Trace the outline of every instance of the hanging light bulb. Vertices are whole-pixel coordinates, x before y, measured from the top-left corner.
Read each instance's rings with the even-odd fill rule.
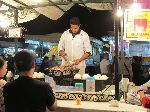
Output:
[[[117,11],[117,16],[120,17],[123,15],[123,11],[122,10],[120,5]]]
[[[6,16],[0,15],[0,26],[3,28],[5,28],[9,26],[10,25],[10,21],[5,17]]]

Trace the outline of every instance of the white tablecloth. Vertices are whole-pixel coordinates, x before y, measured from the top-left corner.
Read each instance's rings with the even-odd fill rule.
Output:
[[[149,111],[141,106],[139,106],[123,103],[119,103],[119,107],[110,107],[109,104],[110,106],[109,102],[95,102],[83,101],[82,100],[81,105],[76,105],[76,102],[74,101],[63,100],[59,100],[58,103],[59,106],[69,108],[69,110],[66,110],[64,109],[61,111],[60,110],[56,112],[148,112]],[[49,112],[48,110],[47,112]]]

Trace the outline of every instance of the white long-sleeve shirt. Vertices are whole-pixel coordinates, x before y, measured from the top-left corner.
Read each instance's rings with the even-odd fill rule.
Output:
[[[87,33],[82,30],[81,30],[79,34],[75,35],[75,37],[73,37],[73,36],[70,32],[69,30],[68,30],[64,32],[61,37],[59,43],[58,47],[58,51],[62,50],[66,51],[64,52],[67,53],[68,59],[69,61],[73,61],[74,60],[79,59],[87,52],[91,53],[92,55],[92,50],[89,37]],[[78,65],[79,69],[82,65],[82,67],[86,67],[85,61],[83,61]]]

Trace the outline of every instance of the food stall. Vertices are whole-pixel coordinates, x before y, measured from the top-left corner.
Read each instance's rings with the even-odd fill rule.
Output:
[[[101,102],[102,100],[103,102],[107,101],[107,102],[115,99],[115,92],[114,81],[110,84],[106,84],[110,78],[109,79],[106,75],[100,74],[94,74],[94,76],[90,76],[89,74],[85,74],[82,76],[78,74],[77,73],[77,69],[75,68],[68,69],[67,67],[55,67],[57,68],[52,68],[47,70],[47,74],[39,73],[35,73],[34,77],[33,78],[50,83],[54,90],[57,99],[64,100],[75,100],[77,99],[87,101]],[[58,0],[58,3],[57,2],[53,4],[53,1],[51,4],[49,1],[45,1],[42,5],[42,8],[44,4],[44,9],[41,8],[41,6],[37,7],[35,6],[33,7],[29,5],[31,4],[36,5],[41,5],[38,3],[29,2],[29,0],[25,0],[27,1],[22,1],[25,3],[19,2],[18,1],[15,5],[18,9],[20,6],[23,10],[19,10],[20,14],[25,14],[26,10],[31,10],[26,12],[33,12],[37,13],[36,16],[40,13],[50,18],[55,20],[62,16],[66,10],[67,11],[72,5],[72,3],[78,3],[83,5],[87,7],[90,7],[96,9],[107,9],[112,10],[112,4],[113,2],[108,1],[103,3],[99,3],[100,1],[101,0],[96,0],[94,3],[87,1],[84,5],[83,1],[79,1],[73,0],[72,2],[64,0],[63,4],[59,3],[61,1]],[[67,85],[58,85],[61,81],[66,79],[69,78],[69,81],[71,81],[71,83],[69,82]],[[95,108],[96,110],[96,104],[98,103],[93,104],[94,106],[95,107],[86,105],[84,102],[81,107],[82,109],[84,105],[88,110]],[[97,84],[95,83],[99,83],[99,85],[103,85],[104,83],[104,88],[98,88],[98,90],[96,86]],[[68,102],[66,105],[65,101],[60,103],[63,106],[68,106]],[[57,81],[57,74],[59,77],[62,76],[61,78],[62,80]],[[10,4],[14,5],[12,1],[7,3]],[[15,11],[15,15],[19,16],[18,15],[17,11]],[[17,18],[15,18],[15,22],[18,23]],[[14,6],[9,5],[7,6],[11,6],[11,8],[14,8]],[[72,84],[75,80],[76,81],[73,86]],[[36,18],[37,17],[34,17],[29,20]],[[121,95],[118,97],[121,97],[122,93],[120,92]],[[4,5],[8,4],[4,2],[3,2],[1,2],[6,4]],[[64,4],[66,4],[66,7],[64,7]],[[54,14],[53,12],[59,12]],[[114,105],[118,107],[118,104]],[[72,101],[69,103],[73,104]],[[25,5],[22,4],[26,3],[25,4]],[[24,16],[26,15],[21,15]],[[64,103],[65,105],[62,104]],[[79,107],[74,107],[77,108]]]
[[[115,97],[114,86],[111,78],[106,76],[107,75],[96,74],[98,75],[91,76],[87,74],[83,74],[82,76],[79,74],[78,73],[79,69],[74,66],[72,66],[71,67],[70,62],[66,62],[66,64],[47,69],[45,73],[46,74],[40,73],[35,73],[34,78],[44,81],[45,81],[52,84],[54,88],[53,88],[55,92],[56,98],[60,100],[74,100],[78,98],[78,96],[81,100],[86,101],[93,101],[98,102],[114,100]]]

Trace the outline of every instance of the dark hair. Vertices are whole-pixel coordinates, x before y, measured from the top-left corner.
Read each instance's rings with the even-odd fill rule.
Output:
[[[76,25],[80,25],[80,21],[78,17],[72,17],[70,20],[70,24]]]
[[[2,68],[5,62],[5,61],[0,55],[0,68]]]
[[[53,57],[55,57],[54,53],[52,56]]]
[[[102,56],[102,58],[107,57],[108,59],[109,55],[108,53],[104,53]]]
[[[48,60],[50,58],[47,56],[46,55],[43,59],[43,61]]]
[[[137,56],[133,56],[133,59],[135,63],[141,63],[142,62],[142,58]]]
[[[14,61],[19,72],[23,72],[28,71],[32,68],[32,64],[35,60],[35,54],[29,51],[25,50],[19,52],[15,55],[14,60]]]

